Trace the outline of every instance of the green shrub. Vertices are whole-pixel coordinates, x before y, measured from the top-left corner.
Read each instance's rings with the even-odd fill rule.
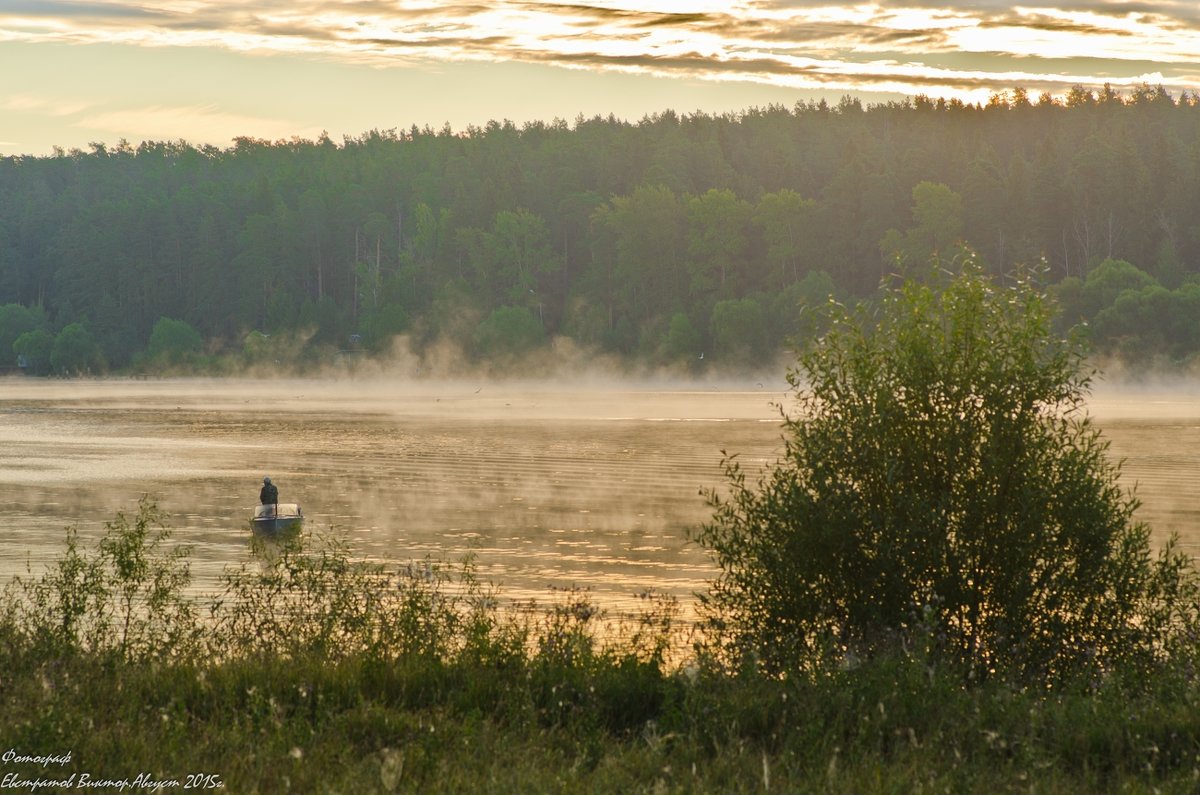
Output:
[[[203,342],[200,333],[185,321],[162,317],[154,325],[149,339],[146,355],[152,360],[171,365],[186,363],[202,350]]]
[[[70,375],[90,373],[104,368],[103,356],[97,343],[91,332],[82,323],[72,323],[63,328],[56,336],[49,357],[50,366],[59,374]]]
[[[760,303],[752,298],[721,300],[713,307],[711,318],[713,340],[717,353],[730,360],[748,360],[753,363],[763,360],[771,351],[767,315]]]
[[[612,625],[578,589],[559,592],[549,606],[501,607],[492,592],[475,581],[471,559],[455,571],[430,560],[388,571],[353,561],[341,541],[321,536],[254,545],[247,567],[228,571],[226,592],[199,630],[219,654],[170,653],[147,660],[127,638],[164,637],[141,626],[142,612],[122,612],[122,594],[145,594],[156,579],[150,572],[179,572],[183,552],[166,550],[159,516],[145,500],[136,519],[117,518],[100,544],[88,549],[71,532],[66,553],[39,579],[22,580],[0,603],[0,701],[5,746],[22,753],[70,751],[63,764],[11,761],[4,772],[24,779],[85,773],[116,780],[143,770],[170,776],[201,770],[234,792],[649,792],[1006,792],[1194,792],[1200,769],[1200,690],[1187,654],[1148,677],[1119,677],[1046,691],[992,680],[967,689],[950,666],[937,666],[922,646],[899,647],[815,677],[777,677],[750,666],[732,673],[704,657],[672,670],[663,661],[680,650],[674,601],[647,593],[648,606]],[[161,592],[179,595],[186,580],[167,577]],[[127,616],[131,629],[124,644],[117,639]],[[245,599],[242,615],[230,599]]]
[[[437,659],[447,654],[458,633],[460,617],[457,600],[442,594],[449,575],[444,566],[428,561],[391,574],[383,565],[352,560],[344,541],[334,536],[305,534],[280,540],[254,538],[255,559],[227,569],[222,575],[223,592],[211,605],[213,639],[226,655],[301,658],[314,655],[330,660],[362,654],[390,659],[403,656],[424,656]]]
[[[144,497],[133,520],[119,512],[94,550],[81,549],[76,528],[67,528],[65,553],[39,577],[16,578],[9,602],[16,622],[33,645],[60,653],[110,653],[133,660],[187,657],[196,651],[200,633],[195,605],[184,593],[190,581],[187,547],[169,547],[170,531],[153,500]]]
[[[726,458],[730,495],[710,492],[715,518],[696,534],[722,570],[705,601],[733,651],[774,671],[822,660],[848,663],[900,646],[964,666],[973,679],[999,675],[1037,682],[1151,661],[1194,619],[1194,573],[1189,562],[1170,544],[1155,560],[1146,526],[1133,518],[1137,501],[1118,484],[1119,467],[1107,458],[1108,446],[1083,410],[1089,383],[1076,345],[1051,333],[1052,307],[1027,275],[997,285],[969,258],[955,277],[935,271],[926,283],[911,280],[887,290],[874,314],[833,308],[829,332],[804,354],[788,376],[798,407],[785,421],[785,453],[755,486],[748,483],[735,457]]]
[[[55,340],[54,335],[41,328],[19,334],[11,347],[18,357],[18,361],[31,375],[44,375],[50,372],[51,353],[53,349]]]
[[[538,316],[524,307],[510,306],[503,306],[496,309],[478,325],[473,338],[476,351],[483,357],[506,357],[527,353],[545,342],[545,333]]]
[[[7,367],[17,363],[17,351],[15,344],[17,339],[44,326],[46,322],[45,312],[40,306],[29,308],[19,304],[9,303],[0,306],[0,366]]]

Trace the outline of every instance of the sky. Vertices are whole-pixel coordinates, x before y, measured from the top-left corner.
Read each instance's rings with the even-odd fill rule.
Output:
[[[1064,94],[1071,87],[1162,85],[1174,96],[1200,88],[1200,4],[1194,0],[1083,0],[1013,6],[996,2],[869,2],[851,5],[805,0],[341,0],[0,0],[0,155],[37,155],[129,142],[180,140],[225,147],[241,136],[271,140],[357,137],[372,130],[484,126],[491,120],[546,121],[611,114],[632,121],[663,111],[719,113],[853,95],[867,104],[923,95],[986,102],[991,94],[1022,86],[1031,96]]]

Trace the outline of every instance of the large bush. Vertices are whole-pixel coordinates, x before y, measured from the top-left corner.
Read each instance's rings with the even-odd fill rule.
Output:
[[[201,335],[196,329],[185,321],[163,317],[154,324],[149,340],[146,355],[152,360],[166,364],[178,364],[187,362],[202,350],[203,342]]]
[[[785,421],[785,452],[756,485],[748,483],[735,458],[726,460],[730,494],[710,493],[715,517],[697,535],[722,569],[705,602],[728,629],[732,648],[775,670],[832,656],[843,661],[919,643],[923,653],[963,665],[972,678],[999,675],[1043,681],[1082,671],[1094,673],[1121,661],[1146,663],[1162,652],[1179,620],[1190,620],[1191,564],[1171,547],[1152,555],[1148,528],[1134,518],[1137,501],[1118,483],[1119,467],[1108,459],[1107,444],[1086,415],[1084,401],[1090,385],[1077,346],[1051,332],[1052,309],[1042,291],[1027,277],[995,283],[969,260],[957,276],[935,275],[888,289],[872,311],[831,308],[830,331],[787,374],[798,404]]]
[[[74,375],[90,373],[103,369],[104,365],[102,353],[91,332],[82,323],[72,323],[63,328],[55,338],[50,354],[49,361],[53,370],[62,375]]]
[[[40,307],[30,308],[13,303],[0,306],[0,367],[8,367],[17,363],[17,354],[14,347],[16,340],[25,334],[42,327],[45,323],[45,313]]]
[[[27,372],[34,375],[46,375],[50,369],[51,355],[56,337],[48,331],[40,328],[25,332],[18,336],[11,347],[18,357],[19,365],[26,368]]]

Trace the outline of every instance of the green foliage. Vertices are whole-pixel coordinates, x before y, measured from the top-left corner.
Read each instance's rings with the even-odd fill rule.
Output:
[[[283,332],[276,334],[266,334],[256,330],[247,334],[242,343],[241,358],[243,363],[260,368],[260,373],[267,374],[275,372],[281,367],[293,365],[301,361],[312,335],[312,331]]]
[[[504,358],[527,352],[542,344],[544,340],[544,331],[536,314],[523,307],[505,306],[496,309],[480,323],[474,334],[475,349],[479,355],[488,358],[499,357]]]
[[[602,295],[609,300],[616,299],[628,315],[640,321],[650,315],[665,314],[680,308],[680,300],[686,291],[687,279],[684,264],[686,221],[684,206],[672,189],[662,185],[637,186],[629,195],[617,196],[594,212],[592,225],[596,232],[596,255],[606,272],[597,282]]]
[[[1131,289],[1121,292],[1111,304],[1096,314],[1091,326],[1091,338],[1097,349],[1122,355],[1132,362],[1136,362],[1140,352],[1151,350],[1182,359],[1200,349],[1200,330],[1194,321],[1200,311],[1200,285],[1189,284],[1172,291],[1156,284],[1136,291]]]
[[[756,485],[749,484],[735,458],[726,459],[731,494],[709,493],[715,516],[696,536],[722,570],[706,601],[726,626],[735,651],[776,671],[833,658],[869,657],[902,644],[926,645],[933,659],[947,660],[977,679],[993,676],[1039,682],[1148,662],[1178,638],[1176,619],[1193,622],[1194,575],[1186,558],[1169,545],[1157,560],[1151,555],[1148,529],[1133,518],[1137,501],[1122,490],[1106,444],[1083,411],[1088,382],[1075,345],[1051,333],[1052,306],[1027,275],[999,286],[968,259],[956,277],[934,272],[927,283],[911,280],[886,291],[876,315],[835,310],[829,331],[788,374],[798,405],[786,422],[785,454]]]
[[[1053,292],[1063,308],[1064,322],[1087,322],[1089,341],[1096,352],[1119,357],[1135,368],[1145,366],[1157,355],[1181,361],[1193,356],[1200,348],[1200,336],[1194,322],[1200,303],[1200,291],[1195,284],[1188,283],[1169,290],[1147,273],[1125,261],[1108,259],[1092,270],[1084,280],[1072,276],[1056,285]]]
[[[520,304],[537,303],[536,297],[542,289],[547,277],[560,268],[560,259],[549,243],[545,220],[520,207],[516,212],[504,210],[497,213],[490,229],[464,228],[458,230],[457,244],[472,268],[471,281],[479,294],[487,303]]]
[[[81,323],[73,323],[63,328],[56,336],[50,352],[49,362],[55,372],[65,375],[73,375],[91,373],[103,368],[103,359],[99,348],[92,334]]]
[[[963,209],[961,196],[944,184],[922,181],[913,187],[913,218],[916,223],[915,232],[922,242],[931,247],[933,253],[948,251],[952,245],[961,240],[963,223],[962,219]]]
[[[737,273],[744,265],[749,242],[748,232],[752,210],[750,204],[739,198],[730,190],[711,189],[705,193],[688,201],[687,210],[689,268],[690,277],[689,294],[696,298],[715,293],[723,295],[729,293],[731,286],[731,275],[742,282],[742,274]]]
[[[786,284],[800,278],[801,268],[807,268],[812,254],[818,247],[818,235],[815,226],[816,202],[811,199],[806,199],[794,190],[784,189],[774,193],[766,193],[760,198],[753,217],[754,224],[762,230],[763,241],[766,246],[766,260],[764,264],[771,272],[768,283],[773,280],[777,268],[779,283]]]
[[[914,226],[902,234],[894,229],[888,231],[880,245],[881,251],[887,260],[895,259],[906,265],[917,265],[938,254],[949,257],[955,245],[962,243],[963,217],[963,201],[961,196],[944,184],[922,181],[912,188]]]
[[[150,359],[159,361],[165,364],[174,365],[185,363],[202,349],[202,338],[198,331],[187,322],[163,317],[156,322],[151,333],[146,354]]]
[[[23,333],[17,337],[12,346],[19,359],[32,375],[46,375],[50,370],[51,356],[55,340],[54,335],[43,329],[37,329]]]
[[[491,233],[485,237],[487,249],[484,282],[490,285],[487,293],[510,302],[528,301],[531,294],[536,295],[547,275],[557,271],[560,266],[559,258],[551,247],[545,222],[542,218],[520,207],[517,211],[502,211],[496,214]]]
[[[1137,291],[1158,285],[1157,280],[1132,264],[1123,260],[1106,259],[1088,273],[1083,285],[1085,305],[1083,313],[1090,316],[1110,305],[1123,293],[1129,291]]]
[[[360,325],[372,350],[380,351],[385,350],[390,342],[397,336],[406,331],[409,325],[409,318],[405,310],[395,303],[388,303],[376,310],[364,314],[361,320]]]
[[[266,303],[265,326],[273,333],[283,332],[292,329],[297,325],[300,315],[300,303],[292,293],[286,290],[278,290],[271,293]]]
[[[684,312],[676,312],[671,318],[663,345],[664,349],[664,354],[668,359],[678,361],[690,361],[696,359],[703,350],[703,342],[700,332]]]
[[[350,334],[357,331],[349,307],[340,305],[328,295],[315,300],[306,299],[297,310],[297,324],[293,327],[284,329],[273,336],[277,339],[286,342],[286,356],[288,361],[300,361],[311,355],[318,346],[337,348],[343,347]]]
[[[577,342],[633,358],[657,359],[669,318],[682,311],[698,323],[718,300],[768,299],[819,266],[844,298],[868,295],[899,258],[918,268],[933,250],[946,257],[961,239],[979,250],[994,274],[1044,257],[1052,275],[1083,280],[1105,259],[1134,263],[1172,290],[1191,280],[1200,262],[1196,165],[1200,160],[1200,107],[1191,96],[1173,97],[1134,87],[1124,96],[1078,89],[1063,104],[1015,89],[980,105],[919,99],[865,107],[859,100],[752,109],[718,116],[665,112],[633,124],[613,117],[580,118],[573,124],[490,124],[455,135],[448,130],[379,131],[343,140],[237,141],[227,149],[158,142],[0,161],[0,291],[0,306],[42,307],[58,328],[85,319],[109,367],[123,368],[136,360],[159,318],[187,318],[213,354],[233,357],[251,328],[305,342],[288,363],[332,355],[356,332],[378,351],[397,327],[410,332],[417,352],[471,347],[475,326],[497,306],[535,310],[547,335],[578,333]],[[1197,343],[1151,335],[1126,335],[1115,348],[1134,358],[1191,356]],[[447,314],[446,296],[458,290],[472,315],[462,322]],[[1067,322],[1091,321],[1112,299],[1081,313],[1068,306]],[[769,325],[774,347],[785,324],[776,314]],[[0,360],[11,343],[0,321]]]
[[[1082,281],[1077,277],[1069,277],[1057,286],[1055,292],[1061,306],[1063,315],[1070,324],[1089,320],[1114,303],[1121,294],[1128,291],[1137,292],[1159,284],[1153,277],[1126,261],[1107,259],[1095,268]]]
[[[1194,676],[1194,649],[1174,649],[1171,661],[1150,674],[1137,665],[1104,679],[1048,691],[988,681],[964,689],[957,672],[916,643],[816,676],[765,676],[753,670],[727,671],[706,655],[679,657],[693,639],[674,601],[648,592],[633,618],[613,623],[578,589],[555,593],[548,604],[505,605],[475,580],[469,558],[456,573],[438,562],[420,561],[391,572],[352,560],[341,540],[322,536],[254,544],[246,565],[227,570],[223,596],[190,596],[192,609],[175,637],[142,625],[163,618],[122,607],[155,589],[182,597],[187,579],[155,572],[178,572],[182,558],[159,547],[161,517],[144,500],[134,521],[118,517],[93,553],[82,552],[72,532],[64,554],[42,579],[19,581],[0,603],[0,690],[6,744],[25,754],[71,754],[60,762],[8,760],[5,774],[29,781],[81,774],[118,780],[139,770],[165,780],[193,770],[214,777],[200,782],[232,791],[465,792],[475,791],[890,792],[912,791],[1192,792],[1199,771],[1200,695]],[[194,622],[195,611],[208,601],[212,618]]]
[[[153,500],[144,497],[133,520],[121,513],[105,525],[106,531],[95,550],[82,550],[76,528],[67,528],[65,554],[40,577],[17,578],[14,583],[18,595],[16,617],[29,642],[58,654],[113,654],[128,660],[142,660],[175,657],[185,658],[196,651],[199,632],[194,604],[182,593],[190,581],[187,547],[170,547],[170,531]]]
[[[465,595],[446,599],[440,594],[449,578],[444,566],[427,561],[400,574],[388,573],[383,566],[352,561],[344,542],[332,535],[314,538],[303,535],[280,541],[256,538],[253,547],[259,560],[225,572],[223,593],[211,606],[217,653],[236,657],[265,655],[299,659],[311,655],[330,660],[365,654],[380,659],[422,656],[441,659],[464,634],[465,600],[478,597],[481,591],[467,571]]]
[[[838,294],[834,279],[826,271],[811,271],[798,281],[763,299],[768,312],[771,330],[768,334],[768,339],[781,341],[793,347],[803,345],[804,341],[819,336],[824,330],[822,308]]]
[[[813,271],[806,274],[795,286],[802,304],[811,307],[818,307],[822,306],[837,294],[837,289],[833,278],[827,271]]]
[[[754,363],[762,361],[771,352],[766,313],[759,302],[751,298],[719,301],[713,308],[711,320],[714,345],[718,354],[726,360]]]
[[[242,356],[247,363],[267,363],[273,356],[271,336],[256,330],[247,334],[243,342]]]
[[[7,304],[0,307],[0,366],[7,366],[16,363],[17,352],[14,346],[16,340],[26,333],[31,332],[45,325],[44,312],[17,304]]]

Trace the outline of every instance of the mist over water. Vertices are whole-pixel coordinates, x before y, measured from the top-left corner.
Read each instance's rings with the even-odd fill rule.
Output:
[[[1110,458],[1122,463],[1122,483],[1134,491],[1143,504],[1135,516],[1149,524],[1156,540],[1162,542],[1173,534],[1177,535],[1181,548],[1194,558],[1200,557],[1200,381],[1174,380],[1155,384],[1100,384],[1089,403],[1089,413],[1110,443]]]
[[[721,449],[737,452],[751,468],[774,459],[781,448],[777,403],[785,400],[784,386],[659,383],[499,384],[493,382],[307,381],[52,381],[5,379],[0,384],[0,572],[5,581],[32,561],[36,572],[61,551],[65,525],[75,525],[84,539],[95,538],[118,509],[134,514],[139,496],[148,492],[169,515],[176,542],[190,544],[197,590],[212,589],[222,568],[250,556],[248,518],[264,474],[280,486],[280,500],[302,504],[310,528],[344,533],[355,555],[389,563],[476,553],[480,574],[512,598],[546,598],[552,588],[585,587],[603,604],[633,603],[636,594],[650,587],[689,600],[713,572],[702,552],[686,543],[686,529],[709,518],[700,488],[722,485]]]
[[[545,600],[553,588],[585,587],[605,606],[633,605],[636,594],[650,587],[689,601],[715,572],[701,551],[687,543],[687,530],[710,517],[699,489],[722,485],[721,450],[736,454],[750,473],[776,458],[782,449],[778,404],[791,405],[784,384],[655,382],[503,383],[477,381],[409,382],[385,379],[252,381],[248,380],[62,381],[0,379],[0,580],[40,567],[60,554],[66,525],[74,525],[84,539],[95,539],[118,510],[134,514],[141,494],[151,494],[169,515],[175,541],[189,545],[196,590],[212,590],[222,569],[250,558],[248,519],[264,474],[279,484],[281,501],[301,503],[311,528],[344,534],[355,556],[401,564],[428,556],[453,560],[473,551],[481,574],[510,598]],[[1160,539],[1175,531],[1191,554],[1200,554],[1200,391],[1177,385],[1150,390],[1100,386],[1088,408],[1122,460],[1124,479],[1144,502],[1140,514]]]

